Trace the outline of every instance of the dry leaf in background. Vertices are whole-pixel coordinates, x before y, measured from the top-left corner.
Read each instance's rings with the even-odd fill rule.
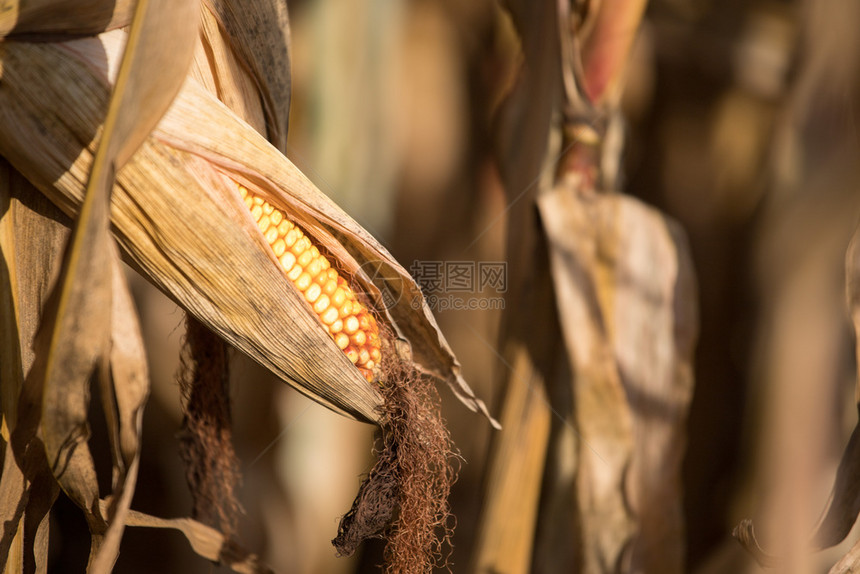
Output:
[[[505,335],[509,369],[503,423],[511,416],[516,432],[537,442],[514,441],[502,431],[489,479],[491,485],[475,567],[480,572],[612,572],[616,571],[679,572],[683,571],[683,521],[681,475],[686,420],[693,387],[692,355],[698,327],[695,281],[683,234],[677,225],[658,212],[620,194],[594,190],[600,181],[617,179],[601,172],[600,114],[613,114],[619,80],[644,3],[605,3],[584,18],[594,26],[582,29],[582,20],[546,5],[542,11],[511,6],[527,62],[501,116],[500,170],[510,195],[509,260],[517,271],[512,299],[526,319],[509,319]],[[536,107],[531,91],[544,94],[563,89],[566,100]],[[545,115],[554,107],[565,120],[564,132]],[[516,516],[516,525],[495,526],[503,515]],[[584,71],[579,60],[579,44],[587,45]],[[548,264],[552,286],[540,286]],[[548,40],[547,30],[560,29],[560,37]],[[563,338],[564,346],[553,345],[553,331]],[[603,106],[597,111],[581,90]],[[618,153],[606,142],[602,154]],[[543,156],[522,154],[522,146]],[[506,538],[511,542],[499,545],[492,538]],[[628,34],[617,33],[621,23]]]

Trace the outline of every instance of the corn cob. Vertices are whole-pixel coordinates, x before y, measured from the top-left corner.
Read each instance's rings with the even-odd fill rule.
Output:
[[[373,378],[373,368],[378,365],[381,357],[378,325],[374,317],[360,301],[348,283],[337,271],[300,228],[288,219],[283,212],[239,185],[239,192],[258,227],[277,258],[287,277],[303,296],[337,345],[370,382]]]

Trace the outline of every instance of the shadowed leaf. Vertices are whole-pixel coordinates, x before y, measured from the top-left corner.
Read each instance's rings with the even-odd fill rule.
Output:
[[[248,552],[232,540],[227,538],[215,529],[189,518],[167,519],[155,517],[138,511],[130,510],[128,514],[127,525],[134,527],[144,527],[170,529],[178,530],[185,536],[197,554],[217,564],[221,564],[230,567],[233,571],[248,574],[264,574],[273,572],[270,568],[259,561],[257,556]],[[102,501],[102,507],[106,506],[106,502]]]
[[[47,513],[59,490],[46,463],[41,441],[33,440],[38,426],[38,416],[28,416],[22,423],[18,413],[36,413],[41,388],[25,387],[24,374],[34,362],[33,340],[50,286],[55,283],[62,248],[68,237],[67,219],[4,160],[0,160],[0,272],[2,316],[6,326],[0,335],[0,386],[4,392],[0,404],[3,410],[2,435],[5,451],[3,472],[0,476],[0,515],[4,529],[0,541],[0,564],[4,564],[9,572],[30,572],[45,568],[47,541]]]
[[[32,384],[43,386],[41,405],[41,435],[50,466],[62,488],[84,510],[93,538],[91,557],[93,572],[109,571],[118,550],[118,534],[112,538],[111,553],[99,553],[101,538],[107,526],[98,506],[99,493],[94,464],[87,444],[90,376],[96,368],[103,385],[106,411],[110,413],[115,401],[109,381],[112,292],[114,277],[122,281],[118,265],[118,254],[109,233],[111,191],[116,171],[143,141],[169,104],[182,82],[190,59],[196,28],[196,4],[192,2],[159,2],[143,0],[138,2],[101,138],[89,175],[85,197],[68,245],[56,289],[50,299],[37,339],[37,363],[28,378],[36,376]],[[131,498],[122,496],[128,460],[117,467],[115,493],[127,505]],[[122,522],[115,522],[115,529],[121,534]],[[108,421],[117,424],[115,418],[109,414]],[[131,310],[126,299],[123,310]],[[165,43],[162,33],[172,40]]]
[[[52,34],[69,36],[95,34],[108,30],[128,25],[131,20],[135,4],[134,0],[6,0],[0,8],[0,37],[33,36]]]

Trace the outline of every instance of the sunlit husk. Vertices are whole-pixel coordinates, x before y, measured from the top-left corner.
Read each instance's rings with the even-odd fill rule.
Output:
[[[374,239],[326,197],[278,151],[190,78],[162,123],[118,175],[113,197],[112,223],[127,260],[175,300],[230,343],[315,400],[335,410],[363,420],[376,420],[380,397],[322,329],[309,308],[283,276],[235,190],[236,180],[293,216],[362,286],[381,312],[393,300],[387,317],[394,331],[411,343],[415,360],[423,370],[447,381],[470,409],[487,411],[459,375],[459,368],[413,280]],[[106,110],[110,71],[125,38],[121,32],[109,32],[97,38],[50,45],[7,42],[0,45],[3,66],[0,84],[0,119],[5,127],[0,139],[0,153],[66,213],[74,214],[80,205],[99,125]],[[381,269],[372,282],[359,268],[370,261]]]

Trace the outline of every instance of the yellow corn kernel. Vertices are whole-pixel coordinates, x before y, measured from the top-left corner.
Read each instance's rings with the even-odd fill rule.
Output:
[[[357,363],[359,356],[358,352],[353,346],[348,346],[344,351],[350,361],[355,364]]]
[[[284,253],[286,249],[286,245],[282,239],[277,239],[271,246],[276,256],[276,257],[280,258]]]
[[[291,247],[297,238],[296,232],[290,233],[293,229],[292,223],[285,219],[282,223],[278,225],[278,235],[283,238],[288,248]],[[293,240],[290,243],[290,237]]]
[[[261,232],[265,233],[269,229],[270,223],[270,218],[265,214],[260,217],[257,224]]]
[[[358,347],[362,346],[367,342],[367,337],[364,331],[360,330],[352,334],[351,341]]]
[[[324,294],[320,293],[313,304],[314,310],[322,319],[322,313],[326,311],[330,308],[330,304],[328,296]],[[314,287],[319,287],[315,283],[309,290]]]
[[[308,274],[303,272],[299,276],[294,282],[296,287],[298,288],[300,292],[305,293],[308,288],[311,284],[312,280]]]
[[[358,363],[363,364],[367,364],[370,360],[369,352],[365,348],[361,348],[358,355]]]
[[[294,265],[287,273],[288,279],[293,282],[297,281],[300,276],[301,276],[303,272],[302,268],[298,265]],[[285,271],[288,268],[284,267]]]
[[[306,236],[302,235],[296,242],[292,247],[291,250],[298,256],[311,247],[310,240]]]
[[[324,324],[329,325],[330,330],[334,333],[342,330],[342,321],[339,319],[337,309],[330,306],[322,312],[318,312],[321,320]],[[340,328],[334,329],[335,324],[340,322]]]
[[[359,321],[354,315],[350,315],[345,319],[344,324],[344,331],[349,335],[351,335],[357,331],[359,327]]]
[[[306,271],[314,278],[320,275],[323,270],[323,266],[322,263],[323,259],[318,255],[313,258],[313,259],[306,267]]]
[[[323,292],[328,296],[332,297],[337,289],[336,281],[327,278],[327,274],[324,273],[320,275],[326,275],[326,279],[323,284]]]
[[[313,259],[313,255],[310,250],[307,250],[298,255],[297,263],[302,266],[303,269],[307,269],[307,268]],[[298,242],[293,248],[294,250],[298,247]],[[312,277],[314,276],[310,273],[307,274]]]
[[[331,297],[333,305],[339,308],[343,306],[347,299],[346,292],[343,288],[337,287]]]
[[[289,273],[296,261],[295,255],[288,251],[281,256],[279,260],[281,265],[283,269]]]
[[[376,320],[358,299],[348,282],[344,279],[299,227],[289,220],[284,212],[265,201],[239,184],[238,190],[254,221],[276,257],[284,273],[303,296],[337,345],[370,382],[374,378],[373,370],[381,360],[380,342]]]
[[[343,333],[337,333],[334,338],[336,345],[342,350],[346,349],[349,344],[349,340],[348,336]]]
[[[316,283],[311,283],[304,293],[306,299],[309,303],[314,304],[319,298],[322,293],[320,287]],[[309,278],[311,276],[308,274]]]
[[[273,246],[274,242],[278,240],[277,229],[273,226],[264,231],[266,240],[269,245]]]

